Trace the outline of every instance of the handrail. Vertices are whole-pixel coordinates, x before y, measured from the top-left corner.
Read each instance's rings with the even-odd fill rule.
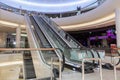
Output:
[[[48,16],[42,15],[43,16],[45,21],[49,24],[53,30],[56,29],[56,30],[60,28],[60,31],[63,31],[65,34],[66,36],[67,34],[70,39],[71,42],[71,40],[74,41],[77,45],[75,46],[80,47],[78,46],[85,47],[81,44],[70,35],[66,32],[60,27],[59,26],[59,25],[55,23],[55,22],[50,20],[50,18],[46,17]],[[66,37],[60,34],[61,36],[65,38]],[[47,20],[48,21],[46,21],[46,20]],[[53,24],[50,24],[51,23]],[[66,40],[67,40],[67,39],[66,38]]]
[[[29,51],[41,50],[45,51],[52,50],[57,50],[59,48],[0,48],[0,51],[12,51],[10,50],[15,51],[26,51],[24,50],[28,51],[31,50]]]
[[[120,50],[120,48],[110,48],[116,50]]]
[[[82,8],[83,10],[88,7],[98,2],[99,1],[96,1]]]
[[[100,80],[103,80],[102,67],[102,62],[100,58],[86,58],[82,59],[82,80],[85,80],[85,75],[84,77],[85,72],[84,65],[84,61],[86,60],[90,61],[88,60],[94,60],[99,61],[100,71]]]
[[[55,65],[59,67],[59,80],[62,80],[62,71],[61,73],[62,69],[61,63],[60,59],[59,62],[53,62],[53,58],[51,58],[51,79],[49,80],[53,80],[53,75],[52,71],[54,67],[53,65]]]
[[[59,48],[0,48],[0,51],[37,51],[38,50],[47,51],[58,50],[56,49],[61,50]],[[52,65],[58,65],[59,67],[60,74],[60,78],[58,79],[62,80],[61,79],[62,72],[61,74],[62,67],[61,64],[61,60],[59,58],[59,63],[49,63]],[[35,78],[31,80],[36,80],[36,78]]]
[[[37,51],[37,52],[40,52],[40,56],[43,63],[45,63],[45,66],[47,66],[48,68],[50,68],[50,64],[48,63],[48,61],[45,60],[49,57],[50,59],[52,56],[49,56],[47,57],[43,53],[42,51]],[[35,36],[35,34],[32,34],[33,37],[34,37],[35,41],[33,40],[34,43],[36,48],[40,48],[40,45],[38,44],[37,37]],[[29,28],[27,30],[30,30],[28,32],[29,35],[30,33],[34,33],[34,32],[32,32],[33,30],[31,25],[28,25]],[[56,56],[59,60],[62,60],[58,57],[58,55]],[[29,17],[26,15],[26,17],[28,17],[28,20],[30,20]],[[29,21],[28,23],[32,24]],[[32,46],[34,47],[32,44],[31,47],[32,48]],[[31,43],[31,41],[29,41]],[[29,38],[32,39],[32,38]],[[30,29],[29,29],[30,28]],[[47,48],[46,48],[47,49]],[[40,49],[41,50],[41,49]],[[56,49],[55,49],[56,50]],[[59,50],[59,49],[58,49]],[[49,52],[49,51],[48,51]],[[49,60],[49,59],[48,60]],[[36,69],[37,70],[37,69]]]
[[[50,37],[49,37],[47,33],[45,33],[45,31],[43,27],[41,27],[41,25],[37,19],[36,19],[34,15],[33,17],[42,31],[44,35],[45,35],[47,39],[51,45],[52,47],[56,47],[56,48],[58,47],[54,44],[51,44],[52,43],[54,43]],[[61,59],[61,54],[60,56],[59,51],[55,51],[58,57]]]
[[[117,70],[116,72],[117,65],[115,64],[115,60],[118,59],[120,59],[120,56],[116,56],[118,57],[114,57],[114,80],[117,80]],[[119,47],[119,49],[120,49],[120,48]]]
[[[55,35],[59,35],[59,38],[63,40],[65,42],[66,42],[66,44],[70,47],[71,47],[66,41],[65,38],[64,40],[62,36],[61,38],[61,35],[57,33],[56,29],[55,31],[51,24],[48,24],[50,23],[45,20],[47,19],[45,19],[41,16],[40,18],[46,22],[46,24],[50,26],[49,28],[53,33],[54,31]]]

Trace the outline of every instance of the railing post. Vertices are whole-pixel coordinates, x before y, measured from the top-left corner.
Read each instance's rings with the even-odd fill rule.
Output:
[[[114,80],[117,80],[116,68],[115,61],[115,56],[114,58],[113,64],[114,66]]]
[[[51,79],[49,80],[53,80],[54,75],[53,77],[53,73],[52,69],[53,71],[53,66],[56,65],[59,67],[59,80],[62,80],[62,74],[61,69],[62,71],[61,66],[61,61],[59,59],[59,62],[52,62],[54,61],[52,57],[51,60],[51,64],[50,62],[51,66]]]
[[[53,70],[52,72],[53,68],[53,58],[51,58],[51,80],[53,80]]]
[[[100,80],[103,80],[102,69],[102,63],[101,59],[99,59],[99,63],[100,69]]]
[[[61,69],[62,71],[61,61],[59,59],[59,80],[62,80],[62,74]]]
[[[85,73],[84,68],[85,70],[84,65],[84,61],[87,60],[94,60],[99,61],[100,71],[99,69],[100,75],[100,80],[103,80],[102,71],[102,64],[100,63],[102,63],[101,59],[97,58],[84,58],[86,59],[82,59],[82,80],[85,80],[85,75],[84,77]]]
[[[82,80],[84,80],[84,73],[85,75],[84,70],[84,58],[82,61]]]
[[[114,64],[113,63],[114,67],[114,80],[117,80],[117,73],[116,69],[117,67],[115,59],[116,61],[116,59],[120,59],[120,56],[116,56],[118,57],[114,57],[114,61],[113,60]]]

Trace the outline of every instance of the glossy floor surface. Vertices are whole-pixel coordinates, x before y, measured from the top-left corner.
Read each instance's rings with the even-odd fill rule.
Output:
[[[0,54],[0,80],[19,80],[20,78],[19,79],[21,71],[23,62],[22,63],[23,57],[22,59],[22,54]]]
[[[69,70],[65,70],[67,71],[64,71],[62,76],[62,80],[82,80],[81,73]],[[94,73],[86,74],[85,75],[85,80],[100,80],[99,70],[97,68]],[[114,75],[113,70],[107,70],[103,69],[103,80],[114,80]],[[117,76],[118,80],[120,79],[120,74],[119,76],[120,72],[120,71],[117,71],[118,76],[117,74]]]
[[[0,54],[0,80],[24,80],[20,78],[21,70],[22,68],[23,70],[22,64],[23,66],[23,58],[22,54]],[[62,73],[62,80],[82,80],[81,73],[67,69],[65,69]],[[85,75],[85,80],[100,80],[99,69],[95,69],[94,71],[95,71],[94,73],[86,74]],[[114,80],[114,75],[113,70],[109,70],[103,69],[103,80]],[[116,80],[120,80],[120,70],[117,70],[117,77],[118,79]]]

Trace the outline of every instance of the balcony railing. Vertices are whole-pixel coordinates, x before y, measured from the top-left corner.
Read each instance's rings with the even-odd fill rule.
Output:
[[[75,9],[77,10],[67,12],[57,13],[45,13],[34,11],[30,11],[23,9],[13,7],[0,2],[0,9],[6,10],[7,11],[14,12],[14,13],[22,15],[27,14],[31,15],[32,14],[44,14],[48,16],[49,17],[55,18],[59,18],[73,16],[79,15],[87,12],[94,9],[99,6],[104,2],[107,0],[97,0],[83,7],[79,7]]]

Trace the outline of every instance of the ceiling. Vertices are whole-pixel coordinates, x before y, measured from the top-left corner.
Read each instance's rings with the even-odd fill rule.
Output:
[[[108,25],[110,24],[111,26],[111,23],[115,24],[115,13],[116,9],[120,9],[120,0],[106,0],[103,4],[95,9],[85,13],[77,16],[73,16],[64,18],[57,18],[53,19],[57,24],[58,22],[58,26],[59,24],[64,30],[69,31],[76,31],[86,29],[95,28],[100,27],[98,28],[102,27],[107,24]]]
[[[78,6],[81,6],[81,8],[86,6],[92,3],[98,1],[96,0],[0,0],[0,2],[4,3],[11,6],[18,8],[26,9],[29,10],[42,12],[47,13],[52,13],[65,12],[69,11],[76,10]]]
[[[22,0],[25,1],[30,2],[43,3],[48,4],[61,3],[67,3],[77,1],[81,1],[79,0]]]
[[[100,6],[95,9],[83,14],[75,16],[68,17],[62,18],[58,18],[52,19],[65,30],[68,31],[75,31],[89,29],[94,28],[98,28],[107,26],[115,24],[115,12],[116,8],[120,9],[120,0],[108,0],[105,2]],[[24,22],[25,22],[24,19],[24,17],[19,15],[19,16],[10,12],[2,10],[0,10],[0,19],[4,21],[2,22],[1,23],[5,25],[5,21],[7,21],[6,23],[10,22],[12,23],[16,23],[20,25],[24,25],[23,21]],[[9,24],[12,25],[14,24]]]

